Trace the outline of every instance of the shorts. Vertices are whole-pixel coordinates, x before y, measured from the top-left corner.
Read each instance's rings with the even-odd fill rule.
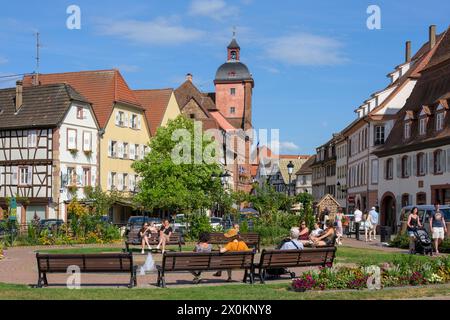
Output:
[[[434,239],[440,239],[444,240],[445,236],[444,232],[444,228],[442,227],[438,227],[440,228],[433,228],[433,232],[432,237]]]
[[[372,230],[373,228],[373,226],[371,222],[370,221],[366,221],[364,224],[364,229],[367,230]]]

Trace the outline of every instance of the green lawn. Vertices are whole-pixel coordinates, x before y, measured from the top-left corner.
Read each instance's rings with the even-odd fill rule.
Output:
[[[450,284],[430,287],[384,289],[379,291],[370,291],[314,292],[298,293],[289,291],[286,284],[260,285],[234,285],[160,289],[156,288],[144,289],[91,289],[73,290],[52,288],[40,289],[33,289],[26,286],[0,284],[0,300],[14,299],[27,300],[148,300],[263,300],[349,300],[399,299],[450,296]]]

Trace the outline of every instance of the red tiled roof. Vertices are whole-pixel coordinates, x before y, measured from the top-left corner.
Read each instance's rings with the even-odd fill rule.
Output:
[[[236,130],[236,128],[230,124],[226,118],[218,111],[210,111],[211,116],[216,120],[218,124],[221,128],[222,129],[226,131],[231,131]]]
[[[145,110],[146,119],[152,136],[156,134],[158,128],[160,127],[168,106],[173,90],[169,88],[170,89],[150,90],[135,90],[134,93],[137,98]]]
[[[39,80],[40,84],[66,83],[70,85],[77,91],[92,102],[93,109],[101,128],[104,128],[112,112],[114,103],[117,102],[131,105],[142,108],[139,102],[131,90],[118,70],[98,70],[96,71],[88,71],[50,74],[39,74]],[[24,86],[31,86],[33,82],[34,76],[26,76],[24,79]]]

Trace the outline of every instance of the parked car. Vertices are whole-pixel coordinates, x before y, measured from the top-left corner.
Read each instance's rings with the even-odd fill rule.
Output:
[[[128,232],[133,229],[137,228],[141,228],[144,223],[150,223],[150,218],[145,216],[131,216],[128,220],[126,227],[126,232]]]
[[[223,219],[218,217],[211,217],[210,220],[210,224],[212,228],[216,228],[215,229],[220,227],[221,226],[222,226]]]
[[[39,221],[39,226],[41,230],[46,229],[51,230],[56,227],[57,228],[58,228],[64,224],[64,221],[60,219],[43,219]]]
[[[430,233],[430,229],[429,224],[430,219],[435,213],[435,205],[419,205],[415,207],[417,207],[420,220],[426,231]],[[407,228],[407,220],[411,209],[416,206],[408,206],[403,208],[402,208],[400,216],[400,226],[399,230],[402,232],[405,232]],[[446,205],[440,205],[440,211],[442,212],[447,225],[447,236],[450,236],[450,206]]]
[[[183,234],[186,229],[188,225],[187,221],[186,223],[185,215],[183,214],[177,214],[173,222],[173,229],[175,232],[179,232]]]

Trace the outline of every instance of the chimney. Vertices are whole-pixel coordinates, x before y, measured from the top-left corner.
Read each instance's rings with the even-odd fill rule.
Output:
[[[193,80],[193,75],[190,73],[189,72],[186,76],[186,80],[192,82]]]
[[[23,102],[23,82],[21,81],[17,81],[16,84],[16,88],[15,107],[17,113],[22,106]]]
[[[433,49],[436,43],[436,25],[431,25],[429,29],[429,38],[430,50]]]
[[[411,61],[411,41],[407,41],[406,44],[405,61],[407,63]]]

